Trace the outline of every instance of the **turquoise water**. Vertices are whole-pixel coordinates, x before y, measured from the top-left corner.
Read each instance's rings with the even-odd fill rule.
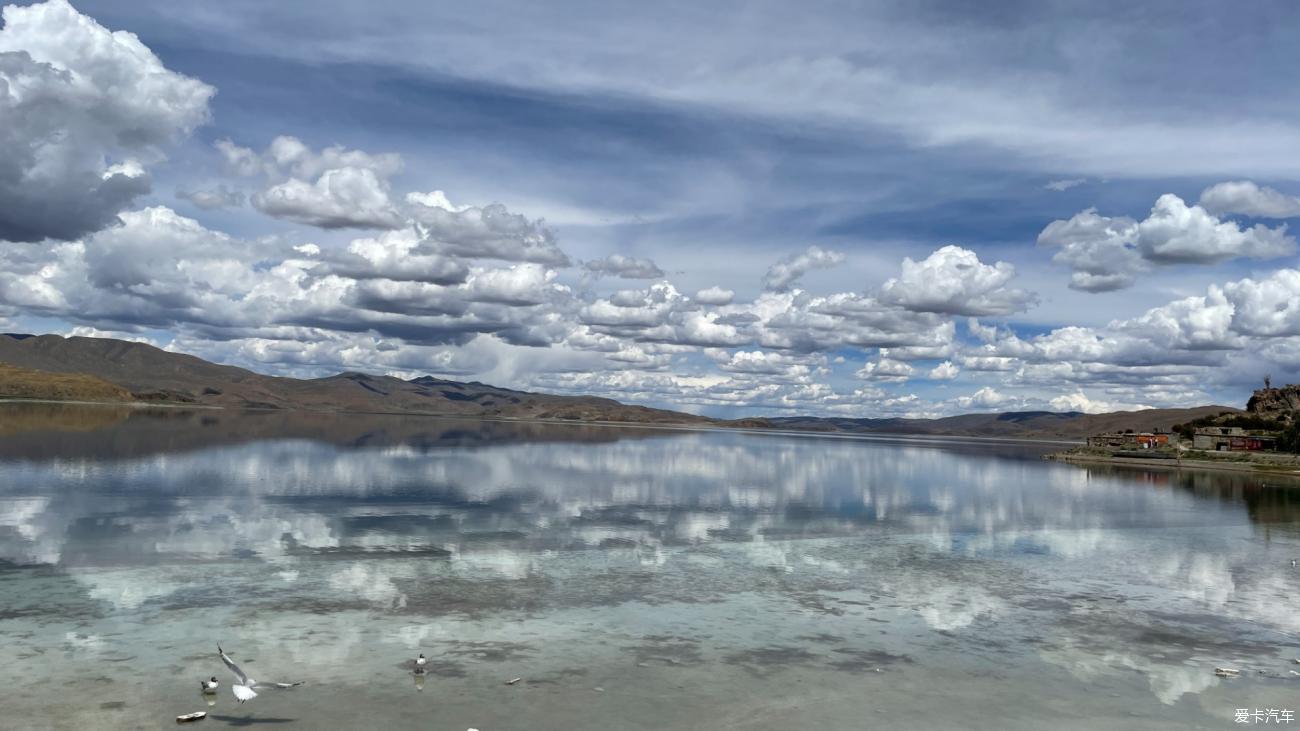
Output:
[[[366,416],[305,416],[0,405],[0,632],[5,728],[172,728],[177,714],[207,709],[203,727],[514,729],[1231,728],[1237,708],[1299,708],[1300,569],[1300,490],[1250,476],[1085,469],[1038,459],[1046,448],[965,440],[852,439]],[[218,642],[256,678],[305,683],[237,704],[215,650]],[[216,674],[224,685],[210,707],[197,680]],[[431,672],[416,679],[407,662],[421,651],[431,658]],[[1218,679],[1214,666],[1240,667],[1241,678]]]

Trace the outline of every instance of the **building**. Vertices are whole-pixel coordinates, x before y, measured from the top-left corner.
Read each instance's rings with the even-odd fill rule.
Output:
[[[1170,446],[1170,435],[1161,433],[1140,433],[1126,432],[1124,433],[1109,433],[1089,437],[1087,441],[1088,446],[1095,447],[1129,449],[1151,449],[1162,448]]]
[[[1251,434],[1239,427],[1207,427],[1196,429],[1193,436],[1193,449],[1207,451],[1272,451],[1276,449],[1276,437],[1263,435]]]

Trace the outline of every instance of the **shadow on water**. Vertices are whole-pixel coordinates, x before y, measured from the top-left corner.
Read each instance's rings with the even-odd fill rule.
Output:
[[[291,718],[269,717],[255,717],[251,716],[243,717],[238,717],[226,715],[214,715],[210,714],[207,718],[215,721],[219,721],[229,726],[242,727],[261,725],[274,725],[290,723],[294,723],[298,720]]]

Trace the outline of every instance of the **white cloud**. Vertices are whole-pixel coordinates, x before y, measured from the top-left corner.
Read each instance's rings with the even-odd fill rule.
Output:
[[[1006,406],[1012,399],[991,387],[986,386],[979,389],[972,394],[954,399],[955,404],[962,409],[973,409],[986,410],[995,409]]]
[[[904,362],[881,356],[878,360],[866,362],[862,368],[855,372],[856,377],[866,380],[901,382],[907,380],[914,372],[913,367]]]
[[[721,350],[718,354],[720,369],[731,373],[776,377],[793,382],[807,382],[824,361],[819,355],[811,358],[769,351],[756,350],[752,351],[740,350],[730,353]]]
[[[1223,296],[1232,306],[1231,328],[1242,335],[1270,338],[1300,336],[1300,269],[1280,269],[1261,279],[1248,278],[1225,284],[1223,288]],[[1212,287],[1210,297],[1215,297],[1217,291]]]
[[[960,368],[951,361],[944,361],[929,372],[928,377],[933,380],[951,380],[956,378],[960,372]]]
[[[163,151],[208,119],[208,103],[215,89],[199,81],[169,70],[133,33],[109,31],[62,0],[27,6],[4,6],[0,45],[0,151],[0,238],[12,241],[71,240],[115,222],[116,214],[151,187],[143,166],[163,159]]]
[[[1007,283],[1015,276],[1015,267],[1005,262],[988,265],[982,263],[973,251],[950,245],[937,250],[920,263],[909,258],[903,259],[901,275],[886,281],[881,290],[882,300],[916,312],[979,316],[1012,314],[1024,310],[1035,301],[1035,296],[1022,290],[1006,288]]]
[[[717,286],[712,286],[695,292],[694,300],[705,305],[713,305],[718,306],[731,304],[735,297],[735,292],[729,289],[725,289]]]
[[[1080,390],[1053,398],[1049,402],[1053,410],[1064,412],[1105,413],[1116,411],[1133,411],[1145,409],[1151,407],[1141,404],[1122,403],[1100,399],[1094,399]]]
[[[1238,257],[1265,259],[1281,257],[1295,252],[1295,239],[1287,235],[1285,225],[1272,229],[1259,225],[1243,230],[1235,222],[1220,220],[1200,206],[1189,206],[1177,196],[1167,193],[1158,199],[1147,218],[1140,222],[1127,217],[1105,217],[1091,207],[1068,219],[1051,222],[1038,236],[1038,245],[1059,249],[1052,259],[1073,269],[1070,287],[1083,291],[1102,292],[1131,287],[1138,275],[1155,265],[1186,264],[1211,264]]]
[[[39,250],[15,244],[0,245],[0,302],[14,303],[34,312],[105,329],[174,328],[183,333],[203,333],[210,338],[315,339],[326,333],[366,333],[411,344],[465,343],[477,335],[491,333],[507,341],[547,344],[561,340],[573,326],[563,313],[573,306],[568,288],[552,283],[554,272],[536,264],[451,270],[444,280],[434,272],[445,263],[434,257],[404,257],[391,255],[415,239],[411,232],[355,242],[348,254],[314,245],[291,246],[266,239],[255,244],[212,231],[164,207],[121,214],[124,224],[79,241]],[[386,278],[385,274],[406,276],[402,281]]]
[[[371,170],[364,168],[345,167],[325,170],[314,183],[308,183],[294,177],[254,195],[251,201],[257,209],[271,216],[326,229],[345,228],[397,228],[404,222],[389,198],[388,185]]]
[[[1237,214],[1261,218],[1289,218],[1300,217],[1300,196],[1287,195],[1268,187],[1262,187],[1250,181],[1234,181],[1220,183],[1205,189],[1200,196],[1199,205],[1214,215]]]
[[[531,262],[556,267],[570,266],[569,258],[559,247],[554,236],[540,220],[533,221],[522,215],[512,213],[502,204],[492,204],[482,207],[466,206],[454,207],[442,196],[440,200],[407,199],[411,204],[409,213],[419,233],[428,245],[441,253],[464,258],[485,258],[519,262]]]
[[[1131,286],[1137,273],[1145,267],[1134,243],[1138,230],[1136,220],[1124,217],[1112,218],[1100,216],[1094,208],[1089,208],[1066,220],[1058,220],[1051,223],[1039,234],[1037,241],[1040,246],[1060,248],[1052,259],[1073,269],[1070,288],[1093,292],[1109,291]]]
[[[1286,235],[1285,225],[1272,229],[1259,225],[1243,230],[1235,222],[1221,221],[1199,206],[1188,206],[1177,195],[1165,194],[1158,199],[1147,219],[1138,224],[1138,246],[1145,258],[1156,263],[1211,263],[1238,257],[1262,259],[1276,258],[1294,253],[1296,249],[1294,237]]]
[[[353,239],[344,252],[331,252],[328,256],[329,270],[341,276],[359,279],[383,278],[401,281],[417,281],[438,284],[459,284],[467,278],[469,271],[468,265],[460,259],[431,250],[412,227],[384,232],[377,237]]]
[[[295,136],[278,136],[262,154],[224,139],[215,143],[230,173],[241,176],[266,178],[272,184],[252,196],[252,205],[267,215],[325,229],[355,228],[394,229],[404,225],[404,218],[390,197],[389,178],[402,169],[402,158],[394,153],[373,154],[336,145],[315,151]]]
[[[474,301],[489,302],[520,306],[542,304],[549,300],[553,291],[550,285],[557,273],[539,264],[525,263],[502,268],[479,268],[472,272],[466,283],[466,287]]]
[[[874,297],[842,292],[821,298],[800,292],[765,292],[750,305],[734,305],[723,309],[731,319],[746,320],[757,342],[765,347],[787,349],[805,352],[823,351],[839,347],[876,348],[900,348],[909,347],[942,348],[951,343],[955,332],[952,322],[937,314],[913,312],[882,302]]]
[[[625,279],[656,279],[664,277],[665,273],[650,259],[630,257],[619,254],[613,254],[604,258],[583,262],[583,268],[595,276],[609,275]]]
[[[800,254],[787,256],[774,264],[769,268],[763,279],[764,288],[773,291],[787,291],[805,274],[810,271],[835,267],[845,261],[845,255],[839,252],[822,249],[816,246],[811,246]]]

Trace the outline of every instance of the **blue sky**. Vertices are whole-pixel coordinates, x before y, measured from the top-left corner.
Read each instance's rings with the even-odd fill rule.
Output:
[[[471,378],[527,389],[588,393],[715,414],[921,415],[1034,408],[1091,410],[1241,401],[1263,376],[1300,381],[1300,279],[1289,221],[1300,216],[1298,100],[1286,72],[1296,64],[1297,11],[1288,3],[985,3],[669,3],[145,2],[58,2],[7,7],[0,40],[0,115],[16,120],[1,137],[0,234],[0,323],[7,329],[132,337],[265,372],[310,376],[344,369]]]

